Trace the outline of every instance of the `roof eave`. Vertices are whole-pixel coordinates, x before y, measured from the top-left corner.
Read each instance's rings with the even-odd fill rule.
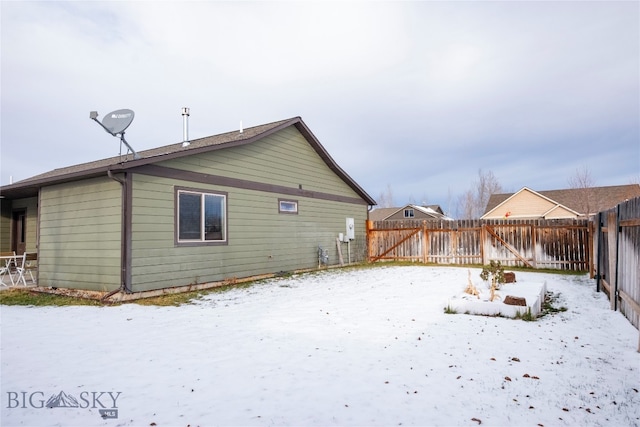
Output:
[[[303,135],[318,154],[325,162],[334,173],[335,173],[353,189],[368,205],[372,206],[377,205],[377,202],[361,187],[341,168],[339,166],[326,150],[300,117],[297,117],[285,126],[295,125],[299,132]]]
[[[0,187],[0,196],[14,199],[18,198],[35,197],[43,186],[48,185],[53,185],[76,181],[82,179],[92,178],[106,175],[108,170],[121,169],[112,167],[104,166],[89,170],[85,170],[62,175],[58,175],[54,177],[47,177],[39,179],[27,180],[27,182],[21,182]]]
[[[124,172],[132,168],[159,162],[227,148],[249,144],[280,131],[293,125],[298,129],[312,147],[320,156],[330,169],[344,181],[369,205],[377,205],[376,201],[349,176],[345,171],[341,169],[316,138],[299,116],[285,121],[279,125],[246,139],[237,140],[215,145],[200,147],[131,160],[125,162],[106,165],[71,173],[38,179],[27,180],[5,186],[0,187],[0,196],[12,198],[32,197],[37,195],[40,188],[45,185],[51,185],[74,181],[76,180],[101,176],[109,171],[116,172]]]

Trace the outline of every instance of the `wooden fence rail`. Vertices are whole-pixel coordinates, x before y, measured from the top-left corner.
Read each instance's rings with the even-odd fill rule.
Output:
[[[595,218],[595,231],[593,235],[596,270],[595,275],[598,291],[603,290],[608,295],[612,310],[619,310],[634,326],[640,330],[640,197],[621,203],[615,208],[599,213]],[[640,353],[640,336],[639,334],[638,350]]]
[[[590,270],[592,255],[589,220],[480,220],[434,221],[407,220],[403,221],[367,221],[368,258],[370,262],[385,260],[406,260],[426,263],[467,265],[472,264],[486,264],[491,260],[496,260],[507,266],[527,266],[533,268],[545,268],[582,271]]]

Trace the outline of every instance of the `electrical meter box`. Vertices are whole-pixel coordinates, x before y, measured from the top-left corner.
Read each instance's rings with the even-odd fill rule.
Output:
[[[354,218],[346,218],[346,236],[348,240],[354,240],[355,238],[355,225]]]

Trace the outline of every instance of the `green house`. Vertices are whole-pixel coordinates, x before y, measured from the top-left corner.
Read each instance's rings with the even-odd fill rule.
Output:
[[[98,291],[134,293],[161,289],[199,286],[252,277],[340,264],[340,255],[354,257],[357,247],[365,248],[365,225],[369,209],[375,202],[332,158],[301,119],[298,117],[140,152],[136,159],[130,154],[59,169],[1,187],[0,251],[38,252],[38,286]],[[336,241],[341,233],[344,241]]]

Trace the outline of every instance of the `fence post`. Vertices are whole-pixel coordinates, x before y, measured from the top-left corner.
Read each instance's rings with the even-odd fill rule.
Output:
[[[596,262],[595,261],[596,275],[596,291],[599,292],[601,291],[601,287],[602,273],[601,269],[602,247],[602,216],[602,211],[597,216],[597,223],[596,230],[593,236],[594,241]]]
[[[617,297],[616,270],[618,254],[617,253],[617,217],[615,209],[607,212],[608,246],[608,255],[609,275],[608,280],[610,287],[610,306],[612,310],[617,310]]]
[[[428,237],[427,224],[426,220],[422,220],[423,228],[423,237],[422,235],[423,243],[422,251],[423,253],[423,263],[426,264],[427,262],[428,256],[427,252],[428,250],[428,246],[427,241]]]
[[[533,222],[530,226],[531,238],[531,242],[532,260],[532,264],[534,269],[537,269],[537,260],[536,251],[537,253],[536,244],[537,240],[536,239],[536,235],[538,231],[539,227],[539,223]]]
[[[482,221],[480,224],[480,238],[481,246],[480,244],[481,254],[481,261],[482,265],[484,265],[488,264],[486,257],[485,245],[487,244],[486,239],[487,241],[487,236],[486,227],[485,225]]]
[[[373,222],[372,220],[366,220],[366,231],[367,253],[367,262],[371,261],[372,256],[373,248],[372,236]]]
[[[449,252],[451,256],[448,261],[448,264],[456,264],[457,262],[458,246],[458,231],[457,226],[455,229],[451,230],[450,239],[449,241],[450,245]]]
[[[619,293],[619,267],[621,259],[620,254],[620,239],[622,232],[622,228],[620,224],[620,216],[621,204],[618,204],[615,210],[615,255],[615,285],[614,289],[615,301],[615,305],[614,310],[617,310]]]
[[[587,233],[587,249],[589,260],[588,266],[590,278],[594,280],[595,274],[595,269],[593,261],[594,260],[595,242],[594,238],[595,232],[595,227],[594,220],[591,219],[594,217],[591,217],[588,224],[589,225]]]

